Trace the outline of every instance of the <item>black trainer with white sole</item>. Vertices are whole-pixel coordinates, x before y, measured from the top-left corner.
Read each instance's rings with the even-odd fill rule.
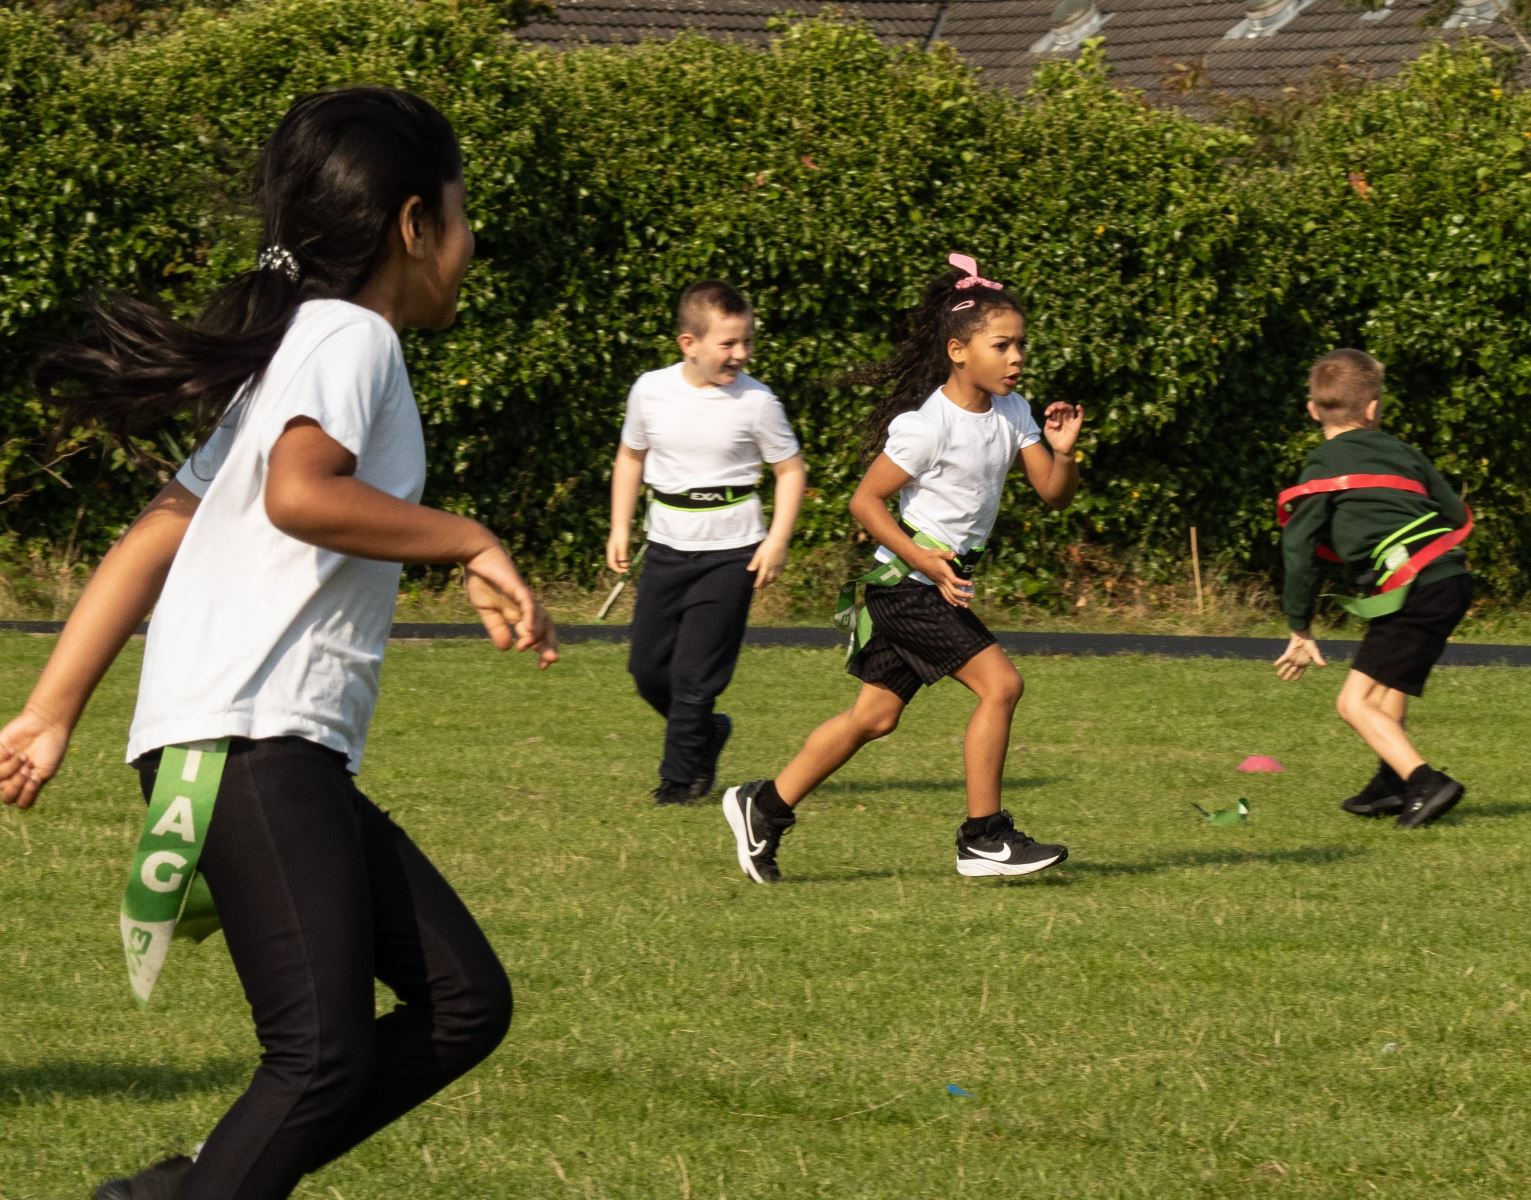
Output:
[[[724,815],[735,838],[737,858],[743,874],[755,882],[765,884],[777,882],[781,877],[775,858],[781,838],[795,823],[795,817],[789,814],[785,819],[769,817],[758,808],[755,798],[768,781],[759,780],[725,790],[722,803]]]
[[[182,1184],[193,1165],[192,1157],[182,1155],[167,1159],[129,1178],[114,1179],[100,1184],[93,1194],[93,1200],[175,1200],[180,1194]]]
[[[690,785],[689,799],[693,801],[705,799],[713,790],[716,782],[717,769],[722,752],[731,736],[734,724],[728,714],[714,713],[711,718],[711,727],[705,752],[703,771]]]
[[[988,818],[981,832],[966,836],[960,826],[957,835],[956,869],[963,876],[1019,876],[1042,870],[1068,858],[1068,850],[1064,845],[1039,843],[1015,828],[1010,813],[1002,811]]]
[[[1399,827],[1414,828],[1432,822],[1453,808],[1465,794],[1465,786],[1441,772],[1424,765],[1411,775],[1403,796],[1403,808],[1396,822]]]

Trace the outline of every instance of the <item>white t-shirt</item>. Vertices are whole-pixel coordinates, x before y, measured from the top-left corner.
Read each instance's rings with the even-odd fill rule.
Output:
[[[1007,476],[1022,448],[1039,442],[1043,436],[1026,400],[1018,393],[992,397],[990,410],[978,414],[965,409],[950,400],[940,387],[917,409],[900,414],[890,424],[884,453],[912,479],[900,490],[900,515],[909,525],[951,547],[959,555],[985,543],[997,517]],[[895,555],[885,547],[878,546],[877,561],[890,561]],[[909,577],[930,585],[931,580],[917,571]]]
[[[779,463],[801,452],[780,402],[766,386],[742,372],[728,387],[694,387],[683,378],[681,363],[641,375],[629,391],[621,440],[628,448],[646,452],[642,481],[659,492],[680,493],[710,486],[752,486],[759,482],[762,463]],[[741,503],[717,510],[680,510],[656,502],[649,506],[646,524],[649,539],[679,550],[732,549],[762,541],[766,532],[759,495]]]
[[[423,488],[426,464],[421,423],[394,329],[377,313],[343,301],[325,300],[302,304],[257,386],[240,394],[207,444],[181,467],[176,479],[201,498],[169,573],[150,625],[127,760],[164,745],[230,736],[257,738],[296,735],[344,753],[353,772],[359,770],[397,594],[400,564],[357,558],[307,545],[275,529],[266,514],[263,499],[271,449],[290,419],[307,416],[357,458],[356,479],[413,503]]]

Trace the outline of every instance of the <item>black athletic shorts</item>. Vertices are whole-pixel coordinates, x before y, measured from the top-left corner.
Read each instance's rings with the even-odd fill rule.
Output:
[[[1416,697],[1421,695],[1431,670],[1440,657],[1448,639],[1469,608],[1473,591],[1471,575],[1463,574],[1412,586],[1401,609],[1394,613],[1371,620],[1351,667],[1388,687]]]
[[[886,686],[907,703],[923,685],[930,686],[963,666],[997,639],[971,610],[947,603],[937,587],[908,578],[893,586],[866,586],[865,602],[873,622],[872,636],[846,667],[850,673],[865,682]]]

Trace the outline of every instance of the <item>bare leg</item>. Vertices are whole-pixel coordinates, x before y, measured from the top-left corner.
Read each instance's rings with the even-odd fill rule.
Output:
[[[1337,712],[1358,734],[1374,752],[1405,780],[1426,761],[1416,751],[1405,730],[1407,694],[1389,688],[1361,672],[1350,670],[1336,702]]]
[[[1014,710],[1024,690],[1023,680],[999,645],[990,645],[953,674],[978,697],[978,704],[969,722],[964,740],[964,757],[966,772],[967,815],[970,819],[986,817],[1000,811],[1001,787]]]
[[[810,734],[803,747],[775,779],[777,792],[788,806],[794,806],[853,756],[864,744],[887,735],[896,727],[906,704],[898,695],[880,684],[864,683],[852,707],[824,721]]]

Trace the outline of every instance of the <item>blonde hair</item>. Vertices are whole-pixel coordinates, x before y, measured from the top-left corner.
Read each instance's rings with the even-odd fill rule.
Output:
[[[1367,407],[1374,401],[1380,401],[1385,374],[1384,364],[1360,350],[1343,348],[1332,351],[1316,361],[1309,373],[1309,397],[1324,424],[1347,420],[1358,422],[1364,420]]]

